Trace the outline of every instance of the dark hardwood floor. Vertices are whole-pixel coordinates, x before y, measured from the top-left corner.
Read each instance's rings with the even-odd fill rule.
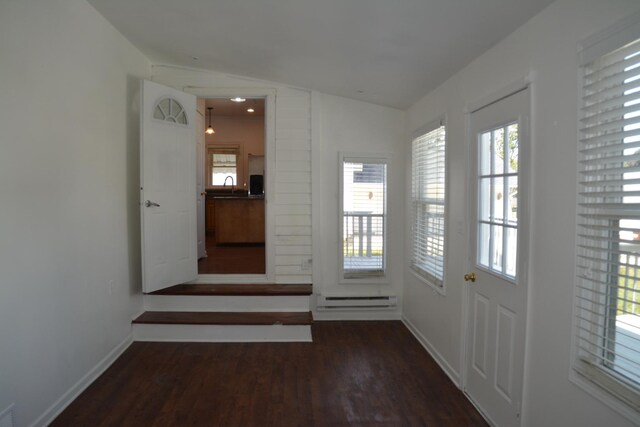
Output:
[[[149,311],[142,314],[132,321],[133,323],[148,324],[171,324],[194,325],[272,325],[276,324],[287,325],[311,325],[313,320],[311,311],[305,312],[207,312]]]
[[[315,322],[313,328],[314,343],[135,343],[53,422],[52,426],[385,426],[487,426],[484,420],[400,321],[374,322]]]
[[[198,260],[198,274],[265,274],[265,244],[231,245],[215,245],[215,234],[207,234],[205,242],[208,257]]]
[[[304,296],[312,294],[312,284],[278,284],[240,283],[232,283],[230,284],[181,284],[158,290],[150,293],[151,295],[214,296]]]

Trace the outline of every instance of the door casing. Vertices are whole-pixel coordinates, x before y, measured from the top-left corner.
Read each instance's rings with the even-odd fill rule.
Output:
[[[273,283],[275,279],[275,213],[273,207],[275,199],[275,123],[275,104],[276,90],[267,88],[226,88],[186,86],[182,90],[188,93],[195,95],[199,98],[229,98],[238,96],[246,98],[265,98],[265,180],[264,184],[265,192],[265,274],[199,274],[196,280],[190,283]]]

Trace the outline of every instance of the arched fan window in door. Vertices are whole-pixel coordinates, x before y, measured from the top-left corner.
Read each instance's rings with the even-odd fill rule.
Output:
[[[153,117],[159,120],[186,125],[188,124],[187,114],[181,104],[176,100],[167,96],[158,101],[153,111]]]

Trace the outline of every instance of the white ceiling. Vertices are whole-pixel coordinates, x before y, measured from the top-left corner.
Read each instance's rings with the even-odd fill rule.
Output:
[[[549,4],[553,0],[88,0],[93,6],[153,62],[208,69],[313,89],[328,93],[404,109],[436,87]]]
[[[254,117],[260,117],[264,116],[264,99],[248,99],[244,102],[239,103],[231,101],[227,98],[210,98],[205,100],[205,107],[210,107],[214,109],[211,112],[213,118],[222,116],[233,117],[245,117],[249,118]],[[254,111],[253,113],[246,112],[249,107],[253,107]],[[208,116],[208,111],[204,111],[207,118]]]

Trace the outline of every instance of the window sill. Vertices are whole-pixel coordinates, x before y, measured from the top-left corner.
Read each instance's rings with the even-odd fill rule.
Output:
[[[629,404],[616,396],[598,384],[587,377],[586,375],[578,372],[572,365],[569,379],[572,383],[590,395],[621,415],[640,426],[640,413]],[[603,373],[600,375],[607,375]]]
[[[338,283],[341,285],[359,284],[364,285],[390,285],[390,280],[385,276],[380,276],[378,277],[372,276],[370,277],[360,277],[348,278],[340,277]]]
[[[426,285],[432,289],[432,290],[441,295],[444,296],[446,295],[446,291],[444,285],[440,286],[435,284],[427,278],[415,270],[413,267],[409,266],[408,268],[412,275],[420,282]]]

